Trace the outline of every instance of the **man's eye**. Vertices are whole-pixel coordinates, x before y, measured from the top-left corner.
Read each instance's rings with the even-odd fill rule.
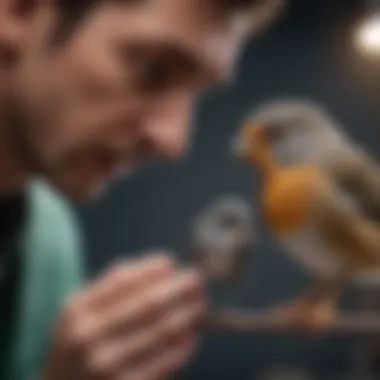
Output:
[[[128,46],[118,45],[117,51],[125,66],[132,67],[133,81],[138,89],[149,92],[165,91],[177,88],[197,88],[204,85],[204,77],[196,64],[192,59],[172,48],[164,47],[148,47],[140,45]]]
[[[163,62],[159,60],[152,58],[143,59],[136,63],[139,67],[136,67],[138,73],[138,77],[139,83],[144,89],[153,91],[165,89],[169,87],[173,84],[173,80],[172,73],[169,67]]]
[[[127,46],[119,43],[116,47],[116,51],[124,66],[132,69],[133,81],[135,86],[145,91],[159,90],[163,88],[167,88],[173,80],[173,76],[169,66],[163,58],[156,52],[147,52],[145,48],[139,45]]]

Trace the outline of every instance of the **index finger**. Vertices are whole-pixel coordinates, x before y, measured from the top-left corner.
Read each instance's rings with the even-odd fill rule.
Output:
[[[175,268],[174,263],[170,256],[164,253],[156,253],[141,259],[127,260],[115,265],[91,286],[82,292],[76,301],[79,307],[86,307],[94,309],[100,309],[120,300],[130,294],[151,283],[167,276],[174,272]]]

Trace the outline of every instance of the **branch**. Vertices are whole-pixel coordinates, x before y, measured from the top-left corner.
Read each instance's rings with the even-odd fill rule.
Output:
[[[282,319],[278,316],[270,312],[246,312],[235,310],[226,309],[224,310],[216,310],[209,312],[204,322],[204,326],[209,330],[214,331],[254,333],[288,333],[292,334],[307,333],[308,331],[298,326],[292,325],[288,320]],[[321,331],[324,335],[329,334],[348,336],[357,335],[361,336],[366,335],[380,335],[380,315],[376,315],[362,312],[350,312],[346,313],[337,314],[335,320],[333,321]]]

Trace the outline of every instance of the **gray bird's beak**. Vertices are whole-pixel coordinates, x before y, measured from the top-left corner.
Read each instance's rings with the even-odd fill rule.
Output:
[[[231,144],[231,150],[232,154],[238,158],[242,159],[245,157],[246,153],[246,146],[244,139],[241,137],[243,136],[236,136],[232,139]]]

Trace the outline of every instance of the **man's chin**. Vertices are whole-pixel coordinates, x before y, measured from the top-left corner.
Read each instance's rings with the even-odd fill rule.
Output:
[[[112,184],[118,181],[128,178],[135,171],[131,169],[123,169],[115,173],[107,178],[103,178],[102,180],[84,182],[83,179],[78,181],[74,179],[69,180],[65,180],[58,178],[50,177],[47,178],[55,188],[64,195],[70,198],[75,201],[81,202],[85,202],[98,199],[105,195],[108,190]]]
[[[65,170],[45,170],[44,174],[47,179],[59,192],[75,201],[83,202],[102,197],[106,192],[111,184],[127,179],[137,171],[139,171],[147,166],[149,162],[145,161],[117,167],[109,173],[98,173],[82,170],[70,170],[66,167]]]
[[[59,179],[52,177],[45,177],[55,190],[63,196],[71,199],[76,202],[85,202],[98,199],[104,195],[108,189],[109,185],[106,181],[88,184],[85,184],[72,181],[63,181]]]
[[[102,183],[97,184],[90,187],[80,192],[80,191],[72,196],[75,200],[82,202],[90,201],[99,199],[105,195],[110,186],[110,183],[106,182],[102,182]]]

